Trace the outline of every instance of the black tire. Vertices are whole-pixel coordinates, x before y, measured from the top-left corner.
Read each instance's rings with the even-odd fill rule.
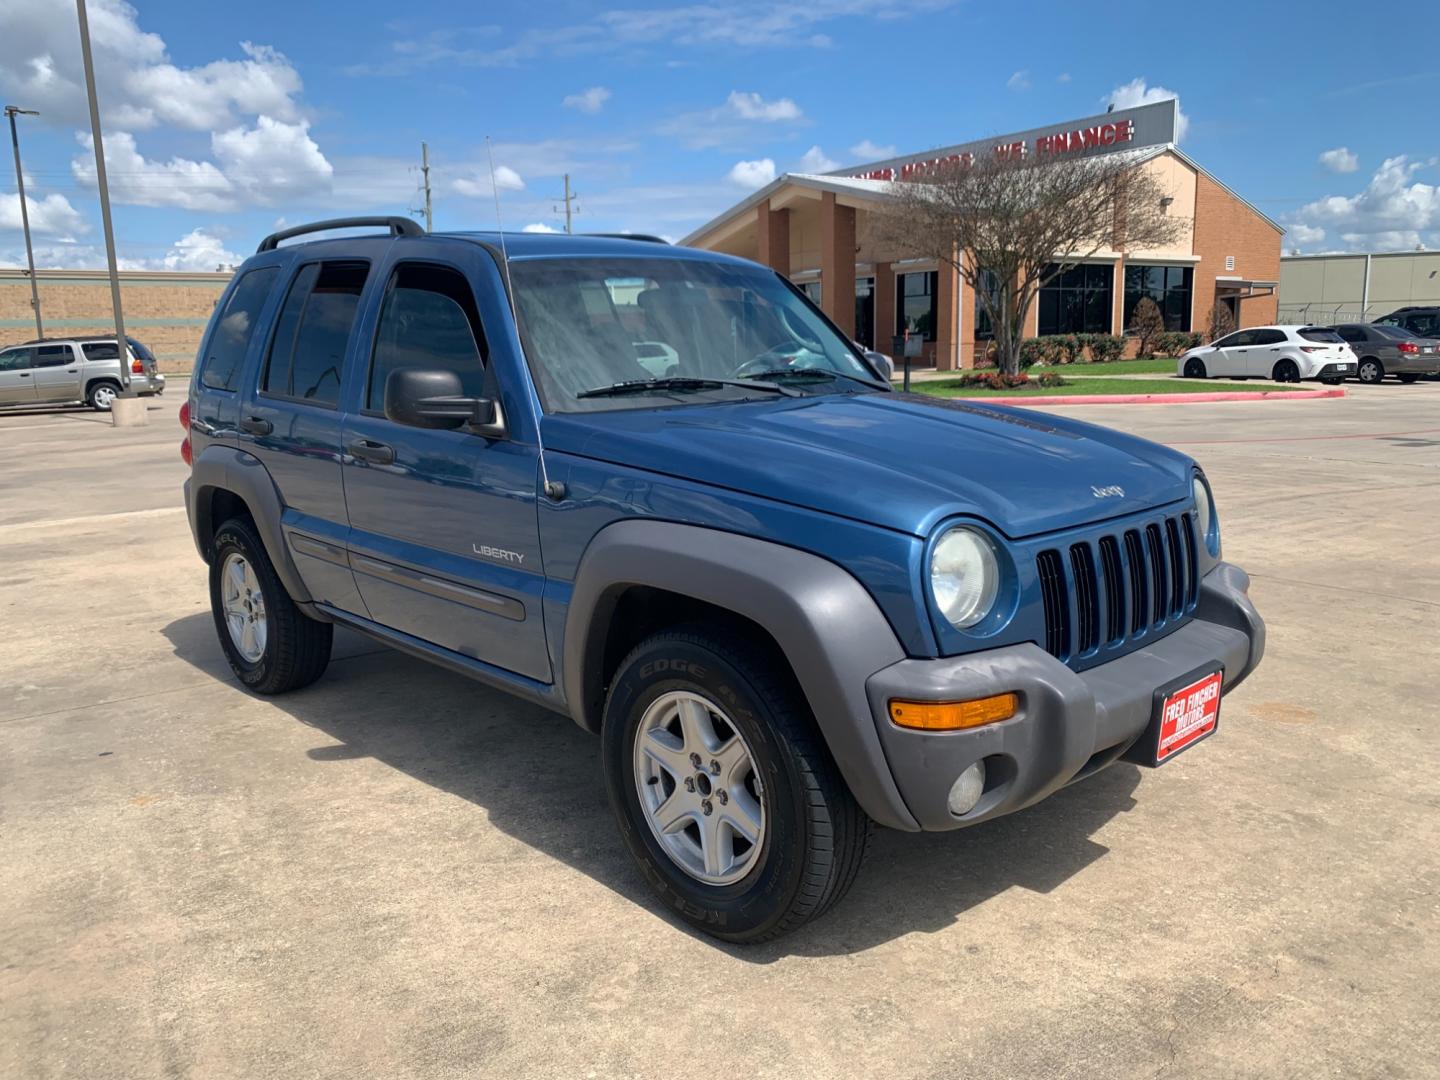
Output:
[[[1419,378],[1418,374],[1410,374],[1402,374],[1397,376],[1399,380],[1402,384],[1414,384]]]
[[[117,381],[106,379],[98,379],[87,388],[86,395],[86,404],[94,410],[102,412],[110,411],[113,395],[118,394],[121,388]],[[110,391],[108,398],[105,391]]]
[[[220,644],[235,675],[248,688],[260,694],[275,695],[313,684],[324,672],[330,659],[333,635],[333,625],[309,618],[296,606],[274,569],[263,544],[251,524],[242,518],[231,518],[216,531],[209,578],[212,612]],[[229,555],[240,554],[253,568],[263,599],[268,634],[262,654],[253,663],[241,654],[227,626],[223,609],[221,576]]]
[[[1357,377],[1360,382],[1367,384],[1378,384],[1384,379],[1384,367],[1377,358],[1367,357],[1361,360],[1357,372]]]
[[[1272,371],[1272,380],[1281,383],[1297,383],[1301,381],[1298,367],[1292,360],[1282,359],[1276,363]]]
[[[1192,357],[1185,362],[1183,377],[1193,379],[1203,379],[1208,378],[1204,362],[1197,357]]]
[[[682,627],[643,640],[619,666],[603,712],[602,751],[609,797],[624,841],[648,881],[666,907],[700,930],[733,943],[758,943],[789,933],[831,908],[852,886],[870,840],[871,824],[850,793],[815,728],[808,707],[784,666],[737,635],[702,627]],[[717,705],[750,750],[756,776],[762,780],[765,827],[757,860],[742,879],[723,885],[709,884],[689,875],[660,844],[641,805],[633,756],[640,723],[651,703],[673,690],[694,693]]]

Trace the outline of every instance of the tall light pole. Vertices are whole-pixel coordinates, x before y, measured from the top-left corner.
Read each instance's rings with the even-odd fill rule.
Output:
[[[80,37],[95,155],[97,181],[105,238],[118,352],[120,361],[121,397],[132,397],[127,337],[125,332],[109,198],[101,124],[96,89],[86,4],[86,0],[76,0]]]
[[[32,296],[32,306],[34,311],[37,338],[44,338],[43,325],[36,277],[20,153],[16,122],[16,115],[39,116],[38,111],[25,109],[12,105],[6,105],[3,110],[9,122],[16,173],[17,188]]]

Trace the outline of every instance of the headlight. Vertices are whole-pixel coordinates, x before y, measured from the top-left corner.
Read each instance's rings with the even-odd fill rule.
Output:
[[[1220,552],[1219,531],[1208,487],[1202,478],[1196,474],[1192,481],[1192,489],[1196,507],[1197,527],[1208,551],[1213,556],[1218,558]]]
[[[937,606],[948,621],[958,629],[966,629],[977,624],[989,614],[994,606],[999,586],[999,570],[994,546],[985,535],[973,529],[961,526],[947,531],[934,546],[930,561],[930,586]]]

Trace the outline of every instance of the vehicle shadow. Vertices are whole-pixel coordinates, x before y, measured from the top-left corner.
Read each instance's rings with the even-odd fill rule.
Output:
[[[83,403],[71,403],[41,406],[0,407],[0,418],[21,417],[53,417],[83,421],[112,426],[113,422],[109,412],[95,410]],[[153,398],[146,402],[146,413],[160,411],[164,406]]]
[[[323,762],[369,757],[484,809],[475,826],[491,825],[581,871],[627,899],[662,913],[679,930],[701,936],[662,908],[636,870],[613,825],[599,765],[598,740],[566,718],[385,647],[348,631],[339,631],[328,674],[312,687],[271,700],[276,707],[332,740],[307,752],[312,760]],[[973,829],[944,834],[907,834],[877,828],[868,860],[846,901],[813,925],[769,945],[735,948],[704,939],[740,959],[765,964],[789,955],[828,956],[861,951],[910,933],[944,930],[971,908],[1013,887],[1048,894],[1108,851],[1090,837],[1114,816],[1131,808],[1140,770],[1122,763],[1021,813]],[[218,645],[211,615],[203,611],[172,622],[163,630],[178,657],[216,678],[234,681]]]

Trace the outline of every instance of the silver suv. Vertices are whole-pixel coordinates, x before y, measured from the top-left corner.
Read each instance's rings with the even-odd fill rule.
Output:
[[[121,388],[121,371],[116,338],[112,336],[35,340],[0,350],[0,406],[44,405],[83,402],[100,411],[108,411]],[[165,389],[165,376],[158,372],[156,358],[148,348],[134,338],[128,338],[127,358],[130,366],[132,391],[142,396],[157,395]]]

